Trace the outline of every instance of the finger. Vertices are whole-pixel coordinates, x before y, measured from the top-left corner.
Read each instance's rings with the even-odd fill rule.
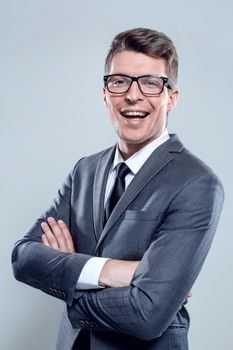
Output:
[[[75,250],[72,237],[70,232],[67,226],[64,222],[63,220],[58,220],[58,224],[64,236],[65,242],[66,240],[66,245],[68,252],[72,253],[76,251]]]
[[[192,292],[190,290],[187,296],[189,298],[193,297],[192,296]]]
[[[49,217],[48,219],[48,223],[52,232],[55,237],[60,251],[67,252],[67,248],[66,241],[64,235],[57,222],[53,217]]]
[[[41,227],[46,237],[48,243],[50,247],[55,249],[59,250],[59,248],[57,240],[50,228],[48,224],[46,222],[42,222],[41,225]]]
[[[42,239],[42,243],[46,246],[50,247],[50,245],[47,238],[45,234],[43,234],[41,238]]]

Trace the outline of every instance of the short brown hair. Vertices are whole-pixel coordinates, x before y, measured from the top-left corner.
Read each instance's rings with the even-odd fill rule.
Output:
[[[144,28],[135,28],[120,33],[116,35],[112,42],[111,46],[106,58],[105,65],[105,74],[109,73],[112,60],[115,54],[125,51],[133,51],[145,54],[152,57],[159,58],[163,58],[166,62],[166,72],[170,80],[175,84],[177,80],[178,70],[178,58],[175,46],[174,45],[170,38],[163,33],[158,31]]]

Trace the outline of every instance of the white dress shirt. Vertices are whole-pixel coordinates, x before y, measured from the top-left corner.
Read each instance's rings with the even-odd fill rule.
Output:
[[[125,182],[125,188],[127,188],[131,181],[155,149],[169,139],[169,135],[167,129],[166,129],[161,136],[150,143],[135,153],[129,158],[125,162],[131,172],[126,175]],[[88,289],[103,288],[98,285],[99,276],[104,264],[110,258],[98,257],[91,257],[84,266],[79,277],[76,287],[79,289]],[[118,148],[116,148],[114,160],[111,168],[109,174],[106,187],[104,205],[106,205],[107,200],[109,197],[114,185],[116,177],[116,167],[120,162],[124,162],[124,160]]]

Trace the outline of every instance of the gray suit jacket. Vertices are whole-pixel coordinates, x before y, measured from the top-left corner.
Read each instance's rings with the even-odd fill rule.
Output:
[[[21,240],[17,242],[12,255],[14,273],[17,279],[66,302],[66,309],[61,322],[56,349],[70,350],[81,328],[90,331],[91,350],[125,349],[184,350],[188,349],[187,336],[189,321],[188,313],[182,304],[198,275],[211,245],[223,203],[223,189],[221,183],[210,168],[184,148],[176,135],[171,135],[171,138],[154,151],[132,181],[116,206],[104,228],[104,196],[106,183],[115,148],[109,149],[94,155],[81,159],[69,175],[59,191],[57,198],[47,212],[43,214]],[[130,260],[141,260],[130,287],[87,291],[77,291],[75,287],[84,264],[93,256],[99,256]],[[49,216],[62,219],[69,225],[77,251],[73,254],[63,253],[47,247],[41,244],[41,232],[40,223]],[[74,344],[73,349],[85,349],[84,345],[79,347]]]

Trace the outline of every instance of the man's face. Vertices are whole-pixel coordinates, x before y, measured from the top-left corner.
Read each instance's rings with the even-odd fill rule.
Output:
[[[136,82],[134,80],[129,91],[119,95],[111,93],[104,87],[104,99],[110,115],[111,120],[119,138],[119,148],[125,158],[127,158],[162,134],[166,127],[167,113],[174,108],[179,94],[178,90],[170,90],[165,86],[163,92],[157,96],[146,96],[142,94]],[[164,59],[157,58],[153,58],[144,54],[131,51],[125,51],[115,55],[112,60],[110,68],[109,74],[124,74],[135,77],[150,74],[167,77],[166,71],[166,67]]]

